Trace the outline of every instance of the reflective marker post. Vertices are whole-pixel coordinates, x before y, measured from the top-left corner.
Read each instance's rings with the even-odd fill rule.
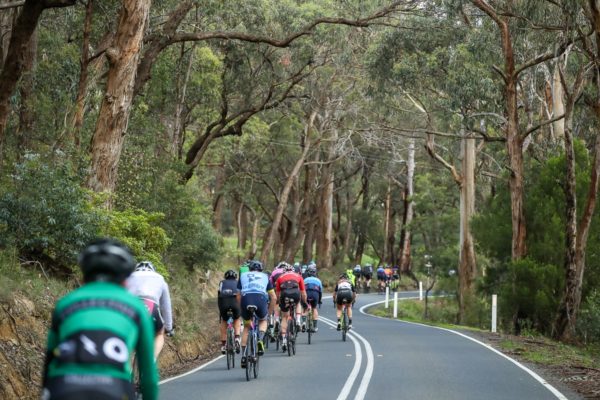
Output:
[[[398,318],[397,317],[398,311],[398,292],[394,292],[394,298],[393,315],[394,319]]]
[[[423,299],[423,285],[421,281],[419,281],[419,300],[422,301]]]
[[[386,287],[385,298],[385,308],[388,309],[389,307],[389,287]]]
[[[492,295],[492,313],[491,332],[496,334],[497,330],[497,295],[493,294],[495,295]]]

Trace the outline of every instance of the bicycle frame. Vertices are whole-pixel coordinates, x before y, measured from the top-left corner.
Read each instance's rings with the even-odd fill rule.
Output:
[[[246,381],[250,380],[251,374],[256,379],[258,376],[259,367],[258,344],[258,318],[256,315],[256,306],[248,306],[247,308],[250,312],[251,316],[250,321],[250,325],[248,333],[248,342],[246,343],[246,347],[244,351],[244,355],[246,358]]]

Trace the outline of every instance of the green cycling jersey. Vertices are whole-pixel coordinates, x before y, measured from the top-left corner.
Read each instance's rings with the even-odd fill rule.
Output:
[[[351,282],[354,287],[355,285],[355,280],[356,278],[354,274],[352,269],[347,269],[345,272],[348,277],[349,281]]]
[[[44,384],[48,379],[70,376],[103,376],[130,382],[132,377],[131,354],[136,351],[140,374],[141,392],[145,400],[156,400],[158,396],[158,375],[153,353],[154,332],[150,316],[143,302],[118,284],[106,282],[91,282],[60,299],[56,305],[52,318],[52,325],[48,335],[47,355],[44,378]]]

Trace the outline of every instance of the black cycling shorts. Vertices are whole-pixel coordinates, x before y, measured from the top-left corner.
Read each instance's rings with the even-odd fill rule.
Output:
[[[377,279],[380,280],[386,280],[387,275],[384,273],[378,273],[377,275]]]
[[[151,300],[142,297],[142,299],[145,305],[151,316],[153,323],[155,335],[162,331],[164,327],[164,320],[160,312],[160,306],[155,303]]]
[[[362,276],[366,278],[365,279],[369,280],[372,279],[372,273],[364,273],[363,271]]]
[[[320,292],[317,290],[308,290],[306,291],[307,295],[307,303],[311,305],[312,308],[316,308],[318,305]]]
[[[263,294],[257,293],[249,293],[242,295],[241,302],[241,315],[243,319],[247,321],[250,320],[251,315],[247,308],[248,305],[253,305],[257,307],[256,314],[259,320],[264,320],[267,318],[268,310],[268,303],[267,296]]]
[[[356,272],[358,271],[354,271],[353,274],[356,278],[360,278],[362,274],[362,272],[360,271]]]
[[[336,303],[337,305],[341,305],[343,304],[343,300],[345,299],[347,304],[351,304],[353,299],[353,292],[350,290],[341,290],[337,292],[336,297]]]
[[[78,400],[82,399],[91,400],[112,400],[135,399],[135,393],[133,385],[130,381],[118,379],[109,376],[93,375],[68,375],[64,376],[51,378],[47,381],[42,398],[49,400]],[[49,397],[45,397],[46,393]]]
[[[218,304],[220,319],[225,322],[229,319],[228,312],[230,309],[233,313],[232,318],[235,320],[239,318],[241,314],[240,310],[240,306],[237,298],[233,296],[227,297],[218,297]]]
[[[284,290],[280,293],[279,304],[280,308],[282,312],[288,312],[290,307],[290,303],[285,301],[286,298],[294,300],[295,304],[299,304],[301,296],[300,294],[300,290],[298,289],[286,289],[288,290]]]

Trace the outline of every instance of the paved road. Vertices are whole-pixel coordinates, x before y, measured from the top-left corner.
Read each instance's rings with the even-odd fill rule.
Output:
[[[289,400],[350,399],[433,399],[488,400],[513,399],[544,400],[567,399],[560,392],[520,365],[463,336],[445,330],[369,316],[360,312],[361,307],[382,300],[382,295],[360,295],[355,308],[354,329],[347,342],[342,342],[340,333],[323,322],[335,320],[334,309],[330,298],[324,299],[321,314],[324,318],[311,345],[307,344],[306,334],[300,334],[296,356],[288,357],[287,353],[275,352],[274,347],[268,349],[261,361],[259,379],[247,382],[242,368],[227,371],[225,358],[220,357],[193,373],[164,382],[161,386],[161,400],[200,399],[263,399],[272,397],[275,389],[276,396]],[[401,297],[415,296],[415,293],[402,293]]]

